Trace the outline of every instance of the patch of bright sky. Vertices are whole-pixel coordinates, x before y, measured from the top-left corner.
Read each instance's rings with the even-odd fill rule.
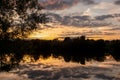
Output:
[[[115,5],[113,0],[94,0],[99,4],[95,4],[87,5],[82,3],[78,3],[78,4],[73,6],[69,8],[67,8],[63,10],[53,10],[49,12],[51,12],[59,14],[62,16],[69,15],[81,15],[85,12],[89,10],[90,11],[86,13],[91,14],[88,16],[92,16],[92,17],[101,15],[105,15],[109,14],[116,13],[120,12],[119,6]]]
[[[90,16],[98,16],[102,15],[115,14],[120,12],[119,6],[114,4],[112,0],[108,0],[104,1],[98,2],[100,3],[91,7],[89,7],[89,11],[92,15]]]
[[[112,4],[114,3],[108,2],[101,2],[100,4],[96,5],[92,8],[91,9],[95,14],[93,15],[105,15],[110,14],[119,13],[120,9],[119,10],[119,6]]]
[[[89,8],[87,7],[93,7],[89,5],[90,6],[84,6],[83,4],[79,3],[78,4],[69,8],[67,8],[63,10],[56,10],[50,11],[58,14],[60,14],[62,16],[74,14],[82,15],[80,14]]]

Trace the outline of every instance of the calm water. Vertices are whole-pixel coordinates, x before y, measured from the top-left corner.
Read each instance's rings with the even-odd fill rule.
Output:
[[[113,58],[109,56],[104,62],[100,62],[94,61],[86,62],[86,65],[83,65],[76,63],[71,62],[67,63],[61,58],[57,59],[59,58],[48,57],[50,58],[43,60],[44,59],[40,59],[36,62],[33,62],[35,63],[29,61],[30,59],[27,55],[24,59],[24,64],[22,61],[19,68],[20,69],[15,69],[9,72],[10,73],[2,72],[0,74],[0,80],[120,80],[120,62],[116,62]]]

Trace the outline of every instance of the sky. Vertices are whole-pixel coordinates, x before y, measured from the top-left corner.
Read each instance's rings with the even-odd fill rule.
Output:
[[[74,37],[78,36],[85,35],[90,38],[99,39],[108,39],[106,40],[113,39],[120,39],[120,7],[120,0],[39,0],[39,4],[45,8],[45,10],[46,14],[50,17],[50,21],[48,24],[44,25],[44,28],[42,25],[42,31],[40,28],[37,32],[35,31],[30,37],[45,39],[53,39],[59,37]]]

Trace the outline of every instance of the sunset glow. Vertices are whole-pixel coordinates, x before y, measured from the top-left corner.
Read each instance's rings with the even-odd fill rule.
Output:
[[[51,21],[50,22],[51,24],[47,26],[39,26],[43,28],[42,30],[40,29],[37,30],[32,33],[29,37],[29,38],[36,39],[43,39],[52,40],[56,38],[73,37],[78,37],[82,35],[85,35],[87,38],[92,39],[103,39],[107,40],[120,39],[120,27],[119,29],[120,23],[120,15],[119,10],[120,12],[119,4],[119,0],[113,1],[115,0],[59,0],[61,1],[57,0],[39,0],[40,4],[44,7],[45,7],[45,11],[50,18]]]
[[[0,0],[0,80],[120,80],[120,0],[20,0]]]
[[[82,35],[87,35],[85,36],[89,39],[96,39],[94,40],[99,39],[103,39],[108,40],[119,39],[120,37],[120,30],[111,31],[112,27],[103,26],[101,27],[96,28],[88,27],[81,27],[81,28],[70,26],[58,25],[54,25],[54,28],[47,28],[40,30],[35,31],[28,37],[34,39],[39,39],[52,40],[56,38],[60,38],[71,37],[80,37]]]

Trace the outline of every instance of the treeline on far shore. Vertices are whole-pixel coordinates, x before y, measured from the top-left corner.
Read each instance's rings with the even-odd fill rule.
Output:
[[[0,40],[0,71],[4,71],[2,70],[8,71],[15,67],[19,65],[20,61],[23,59],[24,55],[29,55],[33,57],[35,59],[33,60],[38,60],[40,55],[44,56],[43,57],[43,58],[47,58],[51,56],[51,54],[56,58],[60,56],[62,56],[66,62],[73,61],[73,62],[77,62],[83,64],[85,64],[86,59],[88,61],[95,59],[94,60],[100,61],[100,62],[105,60],[105,56],[109,55],[113,55],[112,56],[116,61],[120,61],[120,40],[114,40],[108,41],[110,40],[104,40],[100,39],[98,40],[86,39],[85,35],[80,37],[73,38],[67,37],[62,41],[56,40],[58,39],[52,40],[38,40],[40,39],[32,40],[23,40],[19,39],[11,40]]]

